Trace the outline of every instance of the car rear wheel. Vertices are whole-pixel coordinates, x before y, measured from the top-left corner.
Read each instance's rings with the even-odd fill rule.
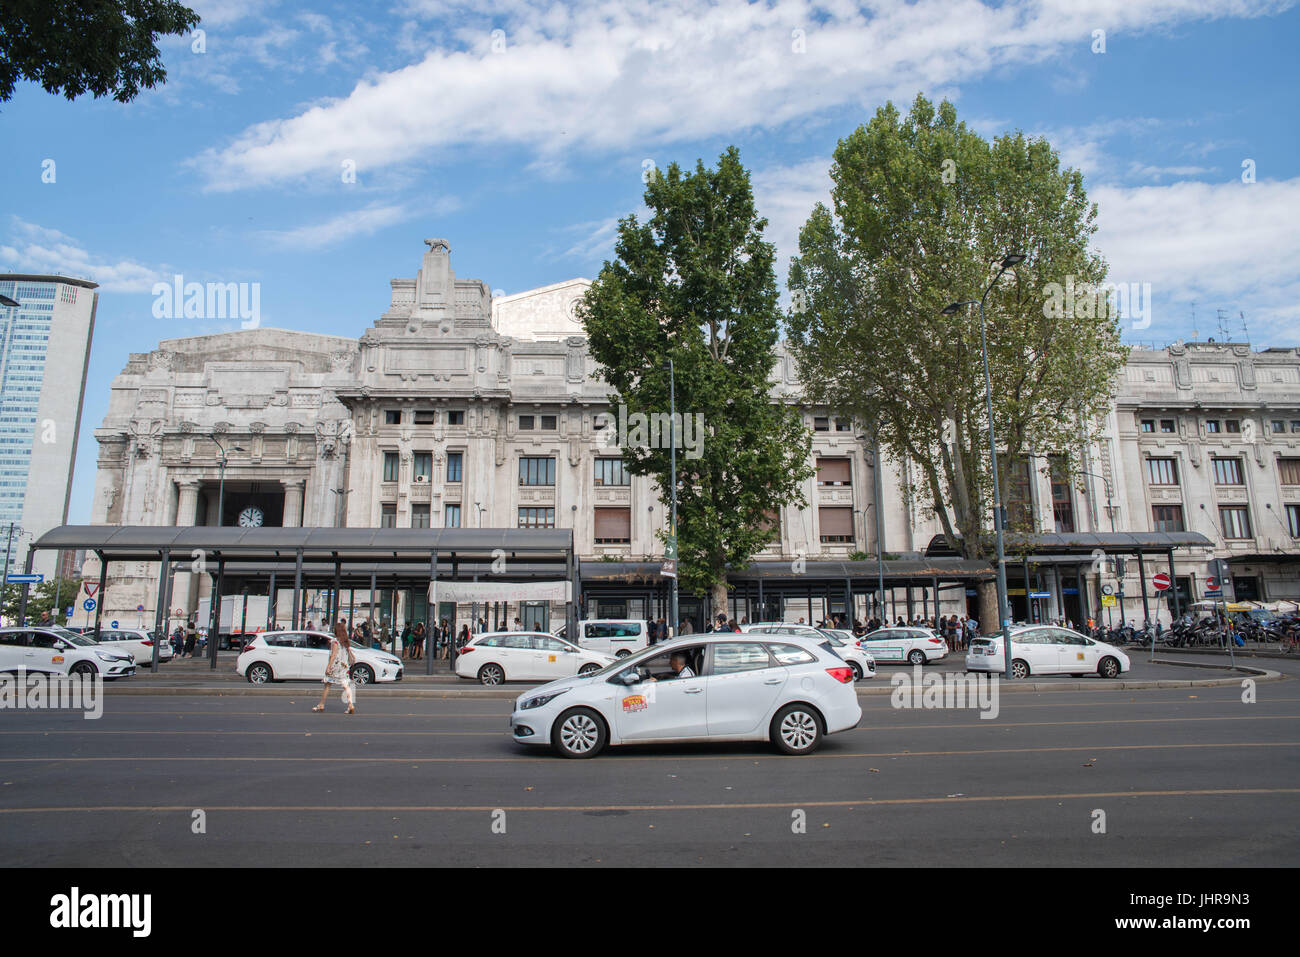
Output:
[[[778,750],[786,754],[799,755],[811,753],[819,746],[822,735],[820,716],[811,707],[801,704],[790,704],[779,710],[772,720],[770,731],[771,740]]]
[[[376,679],[373,671],[368,665],[360,664],[353,667],[350,673],[351,680],[355,683],[361,685],[371,684]]]
[[[258,684],[262,684],[269,683],[274,680],[271,666],[263,662],[255,662],[246,669],[246,678],[249,683]]]
[[[556,721],[552,735],[552,745],[564,757],[578,759],[595,757],[604,747],[607,740],[607,734],[603,720],[595,711],[587,708],[576,708],[565,713]]]
[[[863,676],[863,672],[860,666],[855,662],[849,662],[849,663],[853,673],[854,681],[861,680]]]
[[[909,663],[913,665],[924,665],[926,662],[926,657],[923,651],[915,649],[909,653],[908,658]]]
[[[86,661],[81,661],[72,666],[71,673],[82,676],[93,676],[99,672],[94,664]]]
[[[624,658],[630,656],[631,654],[630,650],[626,649],[621,649],[616,652],[616,658]]]
[[[1101,660],[1098,667],[1098,673],[1102,678],[1112,679],[1117,677],[1120,672],[1120,666],[1118,661],[1114,657],[1108,656]]]
[[[1012,661],[1011,672],[1012,678],[1019,680],[1028,677],[1030,673],[1030,669],[1026,661],[1018,659]]]
[[[601,666],[595,663],[589,663],[582,666],[579,670],[578,675],[587,675],[600,670]]]
[[[498,664],[490,663],[481,667],[477,676],[480,683],[486,686],[491,686],[498,685],[504,682],[505,678],[503,669]]]

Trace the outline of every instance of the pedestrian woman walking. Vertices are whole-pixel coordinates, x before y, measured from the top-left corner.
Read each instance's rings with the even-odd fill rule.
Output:
[[[311,709],[315,712],[324,712],[330,685],[338,685],[341,689],[343,702],[347,705],[347,714],[355,713],[355,691],[350,675],[350,669],[355,663],[355,658],[348,635],[348,631],[343,619],[338,619],[330,645],[330,656],[327,666],[321,698],[319,704]]]

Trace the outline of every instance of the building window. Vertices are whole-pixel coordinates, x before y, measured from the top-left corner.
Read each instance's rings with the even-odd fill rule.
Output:
[[[520,415],[518,418],[518,429],[524,431],[533,430],[535,426],[535,417],[531,415]]]
[[[1241,460],[1236,458],[1212,458],[1215,485],[1226,486],[1239,486],[1244,484],[1242,479]]]
[[[814,417],[814,430],[824,432],[829,430],[829,417],[823,417]]]
[[[385,503],[381,505],[381,513],[380,528],[396,528],[396,503]]]
[[[850,460],[842,458],[818,458],[817,463],[817,482],[819,486],[851,486],[851,477]]]
[[[430,528],[430,508],[429,504],[412,504],[411,521],[411,528]]]
[[[384,411],[384,418],[385,425],[400,425],[401,421],[401,411],[394,409],[388,409]]]
[[[1173,434],[1176,430],[1176,425],[1175,420],[1168,420],[1162,419],[1160,422],[1160,432],[1164,434]]]
[[[426,482],[430,481],[432,474],[432,452],[416,452],[413,456],[413,476],[415,481],[421,481]]]
[[[1148,480],[1151,485],[1179,485],[1177,463],[1174,458],[1148,458],[1147,463]]]
[[[400,459],[398,452],[385,452],[383,462],[383,482],[395,482],[399,480]]]
[[[1184,532],[1183,511],[1181,505],[1158,505],[1153,507],[1153,530],[1159,532]]]
[[[1287,525],[1291,537],[1296,538],[1300,538],[1300,505],[1294,504],[1286,504]]]
[[[1291,433],[1300,433],[1300,420],[1290,420],[1290,429]]]
[[[1026,457],[1011,461],[1009,468],[1009,479],[1006,491],[1007,513],[1007,521],[1010,526],[1023,529],[1035,527],[1032,520],[1031,473]]]
[[[452,426],[463,426],[465,423],[465,410],[451,410],[447,412],[447,425]]]
[[[557,431],[557,416],[553,415],[542,415],[540,418],[540,429],[543,431]]]
[[[519,484],[523,486],[555,486],[555,457],[520,457]]]
[[[1240,602],[1249,601],[1257,602],[1261,600],[1259,589],[1259,579],[1255,576],[1233,576],[1232,581],[1235,599]]]
[[[414,424],[436,424],[436,412],[433,410],[416,410],[414,414]]]
[[[594,540],[596,544],[630,544],[630,507],[599,507],[594,509]]]
[[[457,528],[461,527],[461,504],[449,504],[445,506],[445,512],[444,527],[449,528]]]
[[[1206,432],[1212,434],[1216,434],[1220,432],[1220,424],[1218,420],[1206,420]]]
[[[1226,433],[1239,434],[1241,430],[1239,420],[1225,420]]]
[[[1278,434],[1286,433],[1286,424],[1284,420],[1271,420],[1271,429],[1273,433]]]
[[[630,486],[630,476],[625,469],[623,461],[619,458],[596,458],[594,464],[594,485],[599,486]]]
[[[553,507],[521,507],[518,511],[518,528],[555,528],[555,511]]]
[[[1151,433],[1155,432],[1155,421],[1150,419],[1144,419],[1146,420],[1141,420],[1140,425],[1141,432],[1146,433]]]
[[[835,431],[840,432],[847,432],[851,431],[851,420],[842,418],[835,418]]]
[[[449,483],[457,483],[462,481],[462,475],[463,453],[459,452],[449,452],[447,455],[447,470],[446,481]]]
[[[1220,506],[1220,512],[1222,533],[1225,539],[1249,539],[1251,535],[1251,528],[1247,508],[1242,506]]]
[[[1070,533],[1075,531],[1072,497],[1068,464],[1063,455],[1050,455],[1049,460],[1049,469],[1055,526],[1058,533]]]
[[[853,530],[852,509],[847,507],[819,507],[818,512],[820,541],[824,543],[853,542]]]
[[[1278,468],[1281,484],[1286,485],[1300,485],[1300,458],[1278,458]]]

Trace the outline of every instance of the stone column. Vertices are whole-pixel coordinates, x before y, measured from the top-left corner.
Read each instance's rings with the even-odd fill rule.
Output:
[[[283,523],[283,527],[301,527],[305,481],[301,479],[295,480],[281,480],[285,490],[285,497]]]
[[[198,525],[198,498],[201,486],[198,481],[179,482],[178,504],[176,522],[177,527]],[[177,571],[172,598],[172,606],[181,608],[187,616],[193,612],[197,605],[196,587],[198,583],[196,578],[190,571]],[[191,558],[188,554],[177,553],[171,557],[175,561]]]

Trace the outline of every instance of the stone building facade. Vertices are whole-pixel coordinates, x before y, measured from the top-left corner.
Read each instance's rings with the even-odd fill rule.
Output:
[[[576,279],[494,300],[483,281],[456,278],[446,240],[429,239],[414,279],[392,279],[390,306],[359,339],[266,329],[163,341],[150,353],[134,354],[113,385],[109,412],[96,434],[100,447],[93,516],[94,524],[259,524],[292,526],[572,528],[581,560],[645,561],[661,557],[666,514],[649,479],[625,475],[603,413],[610,412],[607,388],[599,379],[574,310],[590,282]],[[1082,451],[1083,473],[1055,482],[1048,457],[1027,462],[1019,491],[1024,512],[1039,531],[1154,529],[1152,505],[1167,502],[1169,489],[1152,487],[1143,462],[1170,446],[1190,466],[1179,473],[1188,530],[1202,530],[1191,510],[1236,501],[1239,491],[1205,482],[1214,458],[1235,449],[1243,461],[1253,536],[1225,543],[1244,576],[1258,573],[1261,598],[1294,597],[1300,590],[1274,550],[1297,556],[1296,515],[1287,536],[1269,522],[1269,509],[1286,522],[1298,488],[1268,482],[1300,438],[1300,357],[1294,349],[1254,353],[1242,347],[1190,345],[1161,352],[1136,352],[1122,378],[1103,442]],[[866,433],[822,410],[806,409],[818,473],[804,488],[809,508],[783,510],[779,538],[757,560],[842,560],[879,551],[874,509],[880,509],[884,552],[904,556],[928,552],[942,529],[911,490],[919,478],[906,462],[882,461],[877,502],[875,460]],[[156,569],[111,568],[104,609],[108,616],[152,619]],[[774,373],[773,401],[797,402],[801,391],[792,357],[781,351]],[[182,575],[172,604],[190,612],[209,585],[198,577]],[[1255,421],[1254,446],[1240,433],[1205,435],[1205,419]],[[1181,554],[1180,577],[1201,575],[1208,551]],[[1145,432],[1142,422],[1173,417],[1176,432]],[[965,614],[965,603],[946,599],[942,611]],[[397,609],[398,620],[423,609]],[[99,575],[92,558],[84,574]]]

